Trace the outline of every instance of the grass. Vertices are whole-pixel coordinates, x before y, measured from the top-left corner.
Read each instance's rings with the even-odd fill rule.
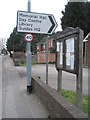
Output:
[[[26,58],[23,62],[22,60],[23,59],[18,59],[18,66],[26,67]],[[35,64],[32,60],[32,66],[35,65]]]
[[[26,60],[23,61],[22,59],[18,59],[18,66],[22,66],[25,67],[26,65]]]
[[[70,91],[62,90],[61,95],[65,97],[68,101],[75,105],[76,105],[76,94],[75,93]],[[90,116],[90,112],[89,108],[88,104],[89,106],[88,101],[89,103],[88,96],[84,96],[83,94],[83,104],[82,102],[83,106],[83,108],[82,106],[83,112],[84,112]]]

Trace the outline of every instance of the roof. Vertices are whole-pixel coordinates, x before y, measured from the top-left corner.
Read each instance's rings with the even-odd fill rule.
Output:
[[[38,42],[38,44],[46,42],[47,36],[46,37],[42,37],[44,38],[42,39]]]
[[[89,40],[90,38],[90,31],[87,36],[84,38],[83,42],[85,42]]]
[[[48,36],[48,40],[52,40],[50,39],[56,40],[57,33],[58,34],[60,34],[60,31],[58,31],[58,32]],[[44,43],[46,42],[47,36],[44,36],[46,37],[42,37],[44,38],[37,43],[37,44]]]

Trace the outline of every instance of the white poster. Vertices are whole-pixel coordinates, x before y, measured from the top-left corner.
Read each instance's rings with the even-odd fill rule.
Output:
[[[70,53],[66,53],[66,65],[69,66],[70,66]]]
[[[63,63],[63,45],[61,41],[60,43],[60,65],[64,64]]]
[[[57,52],[59,52],[60,48],[60,42],[57,42]]]
[[[69,68],[73,70],[74,68],[74,38],[69,38],[71,39],[67,39],[66,42],[66,65],[71,67]]]
[[[70,67],[73,71],[74,67],[74,55],[71,55],[70,63]]]
[[[66,42],[66,52],[70,52],[68,53],[73,52],[74,52],[74,38],[69,38],[71,39],[67,39]]]

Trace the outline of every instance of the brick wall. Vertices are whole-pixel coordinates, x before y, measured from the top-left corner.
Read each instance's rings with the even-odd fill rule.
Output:
[[[38,57],[36,53],[35,55],[31,55],[32,63],[33,63],[37,64],[38,62]]]
[[[14,52],[14,58],[25,58],[25,53],[23,52]]]
[[[37,93],[36,94],[40,99],[48,110],[51,117],[52,118],[76,118],[74,119],[79,118],[87,118],[86,114],[84,113],[75,106],[71,104],[63,97],[56,91],[47,85],[41,80],[36,76],[32,76],[32,88],[33,92]]]
[[[46,53],[40,52],[42,53],[38,53],[38,63],[46,63]],[[48,62],[51,63],[55,62],[55,54],[53,53],[49,53],[48,56]]]
[[[50,63],[55,62],[55,54],[53,53],[49,53],[49,62],[52,62]]]

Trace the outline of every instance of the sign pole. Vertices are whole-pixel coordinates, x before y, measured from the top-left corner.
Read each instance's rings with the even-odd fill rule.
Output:
[[[30,94],[31,90],[31,43],[29,42],[27,42],[27,59],[26,57],[27,61],[27,90]],[[28,12],[30,12],[31,0],[28,0]]]
[[[46,84],[48,84],[48,37],[47,35],[46,44]]]

